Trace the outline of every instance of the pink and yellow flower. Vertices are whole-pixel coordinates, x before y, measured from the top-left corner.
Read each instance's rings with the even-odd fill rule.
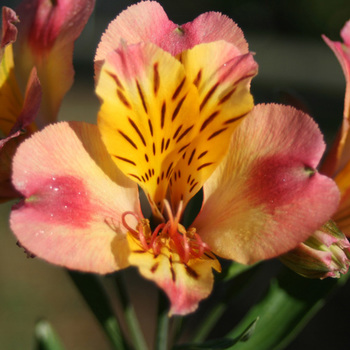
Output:
[[[254,108],[249,90],[251,78],[256,74],[257,67],[241,31],[230,19],[217,13],[203,14],[192,22],[179,27],[168,20],[162,8],[156,2],[142,2],[124,11],[109,27],[99,46],[96,57],[96,91],[101,101],[97,126],[76,122],[51,125],[24,142],[19,148],[13,162],[13,184],[25,199],[14,208],[11,217],[11,227],[23,247],[32,253],[52,263],[83,271],[109,273],[132,265],[137,267],[143,276],[154,281],[169,297],[171,304],[170,314],[186,314],[195,310],[199,302],[210,294],[213,284],[213,269],[220,271],[220,264],[216,256],[247,264],[274,257],[293,249],[330,218],[336,209],[339,197],[338,191],[333,181],[315,170],[324,150],[322,135],[316,125],[307,115],[292,108],[278,105],[259,105]],[[182,220],[185,206],[202,188],[204,197],[201,211],[190,226],[184,226]],[[139,200],[139,186],[144,191],[152,209],[152,221],[144,217]]]
[[[25,82],[33,66],[37,69],[43,92],[42,104],[36,122],[40,128],[57,120],[58,111],[63,98],[72,85],[74,80],[73,57],[73,51],[74,43],[85,26],[94,8],[95,0],[57,0],[53,1],[41,0],[23,0],[17,10],[20,21],[19,28],[18,43],[15,47],[15,64],[20,82]]]
[[[72,64],[73,44],[86,23],[93,9],[94,0],[68,1],[48,1],[36,0],[34,1],[23,1],[18,9],[19,16],[12,10],[6,7],[2,8],[2,25],[0,51],[0,153],[0,201],[6,200],[18,196],[10,184],[11,161],[16,148],[21,141],[37,129],[51,122],[56,121],[58,110],[63,97],[72,84],[74,72]],[[19,22],[19,30],[15,27]]]
[[[17,29],[15,25],[19,20],[15,12],[9,8],[3,6],[2,13],[2,25],[0,51],[0,138],[0,202],[18,196],[12,185],[10,180],[11,168],[11,161],[17,146],[24,136],[21,136],[25,130],[30,133],[35,130],[33,123],[35,117],[39,109],[41,100],[41,87],[37,75],[36,69],[33,68],[28,79],[24,98],[16,80],[13,56],[13,44],[16,40],[17,36]]]

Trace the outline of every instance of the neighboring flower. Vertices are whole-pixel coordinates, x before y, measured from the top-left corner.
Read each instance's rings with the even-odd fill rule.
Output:
[[[0,164],[0,202],[6,200],[17,197],[18,193],[13,189],[10,179],[12,158],[19,143],[37,129],[51,122],[56,121],[58,110],[63,97],[72,84],[74,72],[72,63],[73,47],[74,41],[79,35],[93,10],[94,0],[62,1],[27,0],[22,2],[18,9],[19,17],[11,8],[3,7],[2,12],[2,26],[0,50]],[[20,22],[17,42],[17,26]]]
[[[307,115],[292,108],[276,105],[259,105],[250,112],[253,102],[249,90],[250,81],[257,68],[252,56],[221,35],[207,42],[201,34],[206,29],[198,19],[182,27],[173,27],[162,42],[170,42],[172,47],[182,47],[175,52],[166,52],[147,36],[130,43],[126,34],[136,28],[137,18],[128,14],[141,9],[160,7],[155,2],[142,2],[121,14],[127,27],[116,47],[103,54],[102,65],[97,64],[97,93],[102,101],[97,127],[84,123],[61,123],[50,126],[25,141],[18,149],[13,163],[13,182],[17,190],[23,194],[24,200],[15,207],[11,215],[11,227],[24,249],[50,262],[83,271],[107,273],[132,265],[137,266],[143,276],[156,282],[167,294],[171,303],[170,314],[186,314],[195,310],[200,300],[208,296],[213,286],[213,269],[220,271],[220,265],[215,255],[247,264],[277,256],[294,248],[331,217],[337,206],[339,194],[333,181],[315,171],[324,150],[322,135],[316,125]],[[202,210],[189,228],[183,226],[182,217],[187,203],[202,187],[204,196]],[[139,199],[138,185],[144,190],[154,213],[150,221],[143,216]],[[217,13],[202,14],[211,29],[211,18],[222,19],[225,27],[230,21]],[[190,36],[193,45],[183,45],[184,28],[195,28]],[[153,22],[144,16],[139,25],[154,39],[152,32],[144,24]],[[144,11],[155,21],[161,12]],[[238,43],[245,39],[239,30]],[[214,28],[220,33],[220,19]],[[157,23],[160,29],[165,27],[165,21]]]
[[[284,255],[280,259],[283,263],[298,273],[306,277],[313,278],[338,277],[342,274],[346,273],[350,264],[350,246],[348,241],[342,232],[346,235],[350,237],[350,139],[349,135],[350,101],[350,20],[345,25],[341,32],[344,44],[332,41],[325,36],[322,37],[336,55],[343,69],[346,80],[346,87],[343,118],[343,122],[336,140],[330,152],[321,167],[321,172],[333,178],[338,186],[341,194],[340,203],[339,207],[333,218],[335,222],[329,221],[319,229],[305,242],[301,244],[294,250]]]
[[[329,176],[333,177],[339,188],[341,195],[339,207],[333,219],[344,234],[350,237],[350,131],[350,57],[350,21],[348,21],[341,31],[341,35],[345,43],[333,42],[323,35],[323,38],[336,55],[342,67],[346,81],[346,86],[344,106],[343,121],[338,137],[330,153],[321,169],[322,172]]]
[[[337,227],[333,221],[330,221],[318,230],[296,249],[280,257],[280,260],[287,266],[302,276],[310,278],[318,278],[323,279],[327,277],[339,278],[343,274],[347,273],[350,263],[350,244],[345,236]]]
[[[0,49],[0,135],[0,202],[12,198],[17,197],[18,193],[13,188],[10,181],[11,167],[11,161],[17,146],[24,137],[20,135],[25,132],[29,133],[35,130],[33,123],[34,119],[38,112],[40,106],[41,96],[41,88],[35,68],[33,68],[29,77],[27,84],[24,98],[18,86],[14,70],[14,66],[12,46],[17,37],[17,29],[14,24],[18,22],[18,18],[15,12],[9,8],[3,6],[2,13],[2,25]]]
[[[41,0],[24,0],[16,10],[20,20],[18,36],[18,40],[15,46],[15,68],[21,83],[26,82],[32,68],[36,67],[43,91],[42,103],[36,123],[40,127],[56,121],[60,105],[64,96],[73,84],[74,76],[74,71],[72,62],[74,42],[79,36],[94,9],[95,0],[57,0],[53,1]]]
[[[35,68],[33,69],[28,80],[26,91],[26,95],[24,100],[18,86],[14,71],[14,64],[13,60],[12,43],[17,39],[17,29],[13,23],[19,22],[15,12],[9,8],[3,6],[2,13],[2,25],[0,49],[0,103],[1,107],[0,114],[0,132],[1,130],[0,150],[9,139],[19,136],[21,130],[27,127],[32,123],[40,105],[41,93],[40,84],[37,77]]]

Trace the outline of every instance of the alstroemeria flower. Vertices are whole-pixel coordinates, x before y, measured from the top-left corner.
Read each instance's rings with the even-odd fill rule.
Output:
[[[323,279],[328,277],[339,278],[343,274],[347,273],[350,263],[350,244],[344,234],[340,231],[332,220],[330,220],[310,236],[306,241],[302,243],[295,249],[280,257],[280,259],[283,263],[294,271],[305,277]]]
[[[342,67],[346,81],[346,86],[343,117],[343,121],[337,138],[330,152],[321,168],[321,172],[329,176],[333,177],[339,188],[341,195],[340,205],[333,219],[341,230],[343,232],[349,237],[350,235],[350,135],[350,82],[350,21],[348,21],[341,31],[341,36],[344,42],[334,42],[324,36],[322,37],[328,45],[334,52],[338,59]]]
[[[20,20],[18,38],[15,48],[15,61],[16,71],[21,82],[26,82],[32,68],[36,67],[43,90],[43,101],[36,122],[39,127],[56,121],[60,105],[64,96],[73,84],[74,72],[72,63],[74,42],[80,34],[88,20],[94,8],[95,0],[57,0],[53,1],[43,0],[23,0],[17,10]]]
[[[0,132],[1,130],[0,150],[8,140],[19,135],[21,130],[30,126],[40,106],[41,92],[40,84],[37,77],[36,70],[33,69],[28,79],[26,91],[24,99],[18,86],[14,70],[14,65],[12,47],[12,43],[16,41],[17,35],[17,29],[14,24],[19,21],[15,12],[9,8],[3,6],[2,13],[2,25],[0,51],[0,103],[1,107],[0,114]]]
[[[9,199],[18,196],[11,185],[10,177],[11,171],[11,161],[18,144],[34,130],[56,120],[58,111],[62,98],[72,85],[74,72],[72,64],[73,45],[87,21],[94,7],[94,0],[66,1],[54,1],[31,0],[22,2],[18,9],[19,16],[12,10],[6,7],[2,8],[2,30],[0,52],[0,165],[0,201]],[[17,28],[15,24],[20,23],[17,42]]]
[[[18,194],[13,188],[10,181],[11,167],[11,161],[17,146],[23,137],[18,137],[26,130],[27,135],[35,130],[33,123],[34,119],[38,112],[40,106],[41,96],[41,88],[35,68],[32,69],[27,83],[24,98],[19,88],[15,75],[12,46],[17,37],[17,29],[13,23],[19,22],[15,12],[9,8],[3,6],[2,13],[2,25],[0,51],[0,135],[0,201],[6,200],[17,196]]]
[[[266,106],[257,106],[244,120],[234,133],[230,143],[227,155],[204,185],[204,201],[202,210],[193,224],[193,228],[184,228],[178,221],[180,217],[171,215],[156,228],[151,229],[140,209],[137,184],[121,173],[106,150],[96,126],[83,123],[65,123],[49,126],[26,141],[20,146],[14,159],[13,183],[26,199],[11,213],[11,227],[22,245],[32,253],[52,263],[75,269],[100,273],[108,273],[132,265],[137,265],[144,276],[153,280],[166,292],[172,303],[171,313],[184,314],[194,310],[200,300],[206,297],[212,289],[213,279],[211,268],[220,269],[214,254],[243,263],[251,263],[279,255],[295,247],[325,222],[336,209],[339,194],[332,181],[314,171],[324,149],[321,135],[313,121],[302,113],[290,108],[276,105]]]
[[[280,259],[283,263],[296,272],[306,277],[313,278],[339,277],[347,272],[350,264],[350,244],[342,232],[350,237],[350,140],[349,136],[350,100],[350,20],[345,25],[341,32],[344,43],[334,42],[329,39],[325,36],[322,37],[336,55],[343,69],[346,80],[346,87],[343,118],[343,122],[336,140],[323,164],[322,163],[321,172],[329,176],[333,177],[340,190],[340,204],[338,209],[333,218],[335,222],[331,221],[326,223],[311,235],[307,241],[302,243],[295,249],[280,257]]]
[[[291,108],[275,105],[257,106],[250,113],[253,103],[249,90],[250,81],[257,68],[251,54],[244,53],[231,42],[222,40],[199,43],[190,48],[183,48],[176,57],[149,40],[133,42],[123,41],[106,54],[98,72],[97,92],[102,102],[98,118],[98,127],[84,123],[62,123],[50,126],[25,141],[19,148],[13,162],[13,184],[25,198],[11,213],[11,227],[24,249],[50,262],[83,271],[107,273],[132,265],[137,267],[143,276],[154,281],[170,298],[172,314],[185,314],[195,310],[200,300],[208,296],[213,286],[213,269],[221,271],[217,256],[245,263],[252,263],[277,256],[294,248],[331,217],[337,206],[339,194],[333,181],[315,171],[324,150],[323,138],[316,125],[308,116]],[[202,210],[189,228],[183,226],[182,217],[187,203],[202,187],[204,195]],[[145,193],[153,210],[152,224],[142,213],[138,192],[139,185]]]
[[[11,226],[23,246],[31,252],[51,262],[80,270],[107,273],[135,264],[145,277],[154,280],[167,294],[172,304],[171,313],[184,314],[193,311],[201,300],[211,292],[213,281],[212,269],[221,270],[214,254],[244,263],[251,263],[278,255],[300,243],[334,211],[339,196],[332,181],[314,171],[324,149],[322,137],[314,123],[300,112],[282,106],[259,106],[245,118],[239,118],[250,110],[252,101],[248,90],[249,80],[257,66],[249,54],[241,55],[234,45],[223,41],[198,45],[182,52],[180,61],[153,44],[145,43],[123,46],[108,55],[101,70],[97,91],[103,101],[99,115],[99,126],[106,148],[96,127],[85,124],[59,124],[46,129],[23,144],[14,159],[13,183],[26,199],[11,215]],[[203,209],[191,227],[184,227],[180,222],[185,205],[204,184],[204,199]],[[158,223],[153,228],[140,210],[137,185],[141,186],[147,195]]]

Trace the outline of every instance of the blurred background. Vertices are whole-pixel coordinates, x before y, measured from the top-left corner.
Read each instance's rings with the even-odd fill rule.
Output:
[[[252,90],[256,103],[273,102],[292,104],[307,111],[319,124],[329,144],[342,119],[345,82],[340,66],[332,52],[321,39],[321,34],[325,34],[333,40],[340,40],[339,31],[350,16],[350,0],[267,1],[251,0],[204,0],[198,1],[184,0],[160,1],[171,20],[180,25],[207,11],[219,11],[231,17],[242,29],[259,65],[259,73],[252,83]],[[33,333],[35,322],[44,317],[52,323],[68,349],[101,350],[110,349],[93,316],[89,312],[64,270],[47,264],[37,259],[27,259],[22,250],[16,246],[16,241],[8,229],[8,217],[12,203],[0,206],[0,349],[33,349]],[[60,120],[84,120],[95,122],[98,105],[93,86],[93,57],[100,37],[109,23],[122,10],[136,1],[116,0],[97,0],[96,9],[83,33],[76,43],[75,58],[76,82],[62,104]],[[332,295],[328,303],[287,349],[343,349],[350,348],[350,323],[347,319],[350,309],[349,297],[350,289],[349,284]],[[264,265],[264,275],[232,307],[232,323],[237,322],[268,285],[268,274],[281,268],[279,262],[269,262]],[[15,9],[20,1],[2,0],[1,4]],[[149,282],[143,282],[147,291],[152,295],[154,288]],[[145,332],[152,332],[152,327],[146,324]],[[137,274],[133,272],[129,278],[138,280]],[[140,307],[145,307],[139,299]]]

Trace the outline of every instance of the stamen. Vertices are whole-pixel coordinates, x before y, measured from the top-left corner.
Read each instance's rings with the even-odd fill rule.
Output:
[[[180,201],[175,218],[170,205],[168,201],[164,199],[163,203],[168,217],[168,222],[159,224],[152,233],[149,220],[144,218],[140,219],[138,215],[133,212],[125,212],[122,216],[122,223],[135,238],[139,240],[140,246],[146,251],[152,250],[154,255],[157,256],[160,254],[163,247],[167,248],[171,252],[178,254],[182,263],[187,264],[191,258],[201,258],[206,251],[210,252],[209,246],[203,242],[201,238],[197,233],[195,228],[190,228],[187,230],[179,223],[183,210],[183,202]],[[126,215],[132,215],[136,218],[137,222],[136,230],[131,228],[126,222]]]
[[[132,233],[137,236],[138,236],[138,232],[131,228],[126,222],[125,218],[127,215],[131,215],[135,217],[138,223],[140,220],[140,219],[138,215],[133,212],[129,211],[122,213],[122,222],[125,228]]]

